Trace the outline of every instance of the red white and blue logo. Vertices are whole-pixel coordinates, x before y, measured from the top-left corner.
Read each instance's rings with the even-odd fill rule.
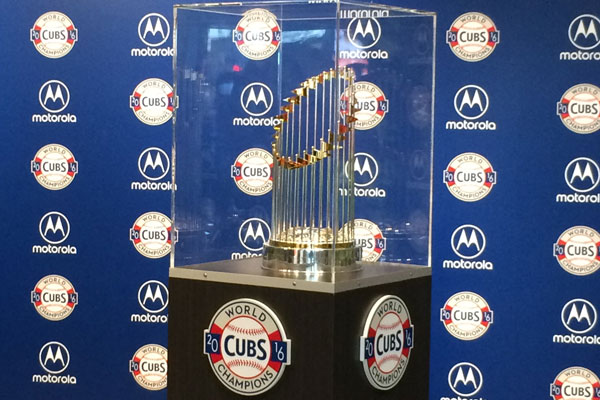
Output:
[[[472,62],[480,61],[486,58],[493,52],[500,41],[500,33],[497,29],[493,21],[486,15],[476,12],[469,12],[458,17],[452,24],[451,28],[447,31],[446,42],[456,56],[465,61]]]
[[[550,396],[555,400],[600,400],[600,381],[597,375],[589,369],[578,366],[573,366],[562,371],[557,375],[550,387]]]
[[[263,60],[268,58],[277,52],[282,39],[282,33],[277,21],[276,16],[267,10],[257,8],[245,12],[242,18],[233,31],[232,39],[240,53],[251,60]]]
[[[31,293],[31,301],[38,313],[44,318],[51,321],[59,321],[68,317],[73,311],[78,302],[78,295],[74,287],[69,280],[59,275],[48,275],[39,280]]]
[[[154,391],[165,389],[167,386],[168,362],[168,352],[166,348],[157,344],[147,344],[138,349],[129,363],[129,370],[136,382],[143,388],[147,390]]]
[[[355,242],[356,246],[362,248],[362,261],[372,262],[377,261],[382,255],[386,247],[386,239],[383,235],[381,229],[376,224],[369,220],[363,219],[354,219]]]
[[[561,267],[566,271],[573,275],[582,276],[589,275],[597,271],[600,267],[600,233],[588,226],[574,226],[564,231],[559,237],[557,241],[554,245],[554,255]]]
[[[78,32],[70,18],[61,12],[51,11],[40,16],[35,22],[33,27],[30,31],[30,39],[39,53],[48,58],[59,58],[64,56],[70,52],[78,38]]]
[[[592,84],[584,83],[573,86],[562,95],[561,99],[557,104],[557,113],[565,127],[574,132],[580,134],[588,134],[596,132],[600,129],[600,88]]]
[[[475,153],[464,153],[455,157],[444,171],[443,180],[451,194],[458,199],[467,202],[479,201],[488,195],[497,181],[496,173],[491,164],[486,158],[479,154]]]
[[[458,339],[468,341],[478,339],[486,333],[493,321],[493,312],[484,298],[476,293],[465,291],[454,294],[448,299],[443,307],[440,311],[440,319],[447,331],[453,336]]]
[[[367,378],[372,386],[380,390],[389,390],[398,384],[407,368],[411,351],[414,346],[414,327],[411,322],[410,315],[405,303],[399,297],[392,295],[386,295],[378,299],[371,309],[365,322],[363,333],[360,339],[360,350],[359,359],[363,364],[363,368]]]
[[[155,259],[163,257],[170,253],[173,243],[177,241],[177,231],[173,229],[171,220],[163,214],[158,212],[147,212],[138,217],[130,230],[130,239],[139,253],[146,257]]]
[[[277,316],[268,306],[254,299],[244,298],[230,301],[221,307],[215,314],[208,328],[204,332],[204,351],[215,374],[225,387],[238,394],[249,396],[263,393],[269,390],[278,382],[285,370],[285,366],[291,364],[291,341],[287,338],[283,327]]]
[[[65,188],[70,185],[78,171],[78,163],[75,159],[73,154],[69,149],[62,145],[58,144],[49,144],[39,149],[31,163],[30,169],[38,183],[45,188],[51,190],[60,190]]]
[[[174,94],[171,85],[162,79],[154,78],[149,78],[139,83],[134,90],[130,98],[130,107],[138,119],[145,124],[155,126],[161,125],[170,120],[177,105],[177,98]]]
[[[260,196],[268,193],[272,188],[273,182],[272,178],[273,158],[271,153],[263,149],[257,148],[251,148],[239,154],[231,168],[231,175],[237,187],[243,192],[252,196]]]

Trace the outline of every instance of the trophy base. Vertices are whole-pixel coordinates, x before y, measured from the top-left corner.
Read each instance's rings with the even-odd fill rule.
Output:
[[[321,274],[356,271],[362,267],[357,262],[361,257],[361,248],[353,246],[333,249],[323,248],[294,248],[275,246],[266,243],[263,248],[263,268],[283,272],[304,272],[310,274]]]
[[[269,306],[279,319],[291,344],[291,364],[287,366],[280,380],[270,390],[255,397],[264,400],[427,400],[429,383],[430,306],[431,268],[391,263],[376,263],[358,262],[362,267],[359,271],[341,274],[319,274],[312,280],[264,269],[260,257],[233,261],[229,260],[171,268],[169,272],[169,326],[168,337],[169,364],[167,400],[205,399],[210,400],[242,399],[217,379],[203,345],[205,332],[216,312],[225,304],[235,299],[253,299]],[[404,374],[398,384],[388,390],[378,390],[368,381],[363,363],[359,359],[360,338],[364,335],[365,323],[374,303],[384,295],[393,295],[401,298],[409,311],[414,334],[414,343]]]

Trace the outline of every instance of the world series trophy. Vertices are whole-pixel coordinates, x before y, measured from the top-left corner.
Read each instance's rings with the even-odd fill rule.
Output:
[[[252,396],[263,399],[371,399],[424,400],[428,398],[429,356],[433,104],[435,13],[383,5],[345,1],[286,1],[174,5],[174,94],[179,100],[173,116],[172,225],[178,239],[170,252],[169,291],[169,400],[194,398],[215,400]]]
[[[337,70],[331,69],[308,79],[293,91],[294,95],[286,99],[281,114],[276,117],[280,123],[276,125],[272,153],[274,158],[271,239],[263,247],[263,267],[283,271],[299,271],[311,274],[336,271],[347,271],[359,268],[361,249],[354,244],[354,184],[353,174],[344,174],[344,165],[354,165],[354,100],[353,89],[355,75],[353,69],[341,67]]]

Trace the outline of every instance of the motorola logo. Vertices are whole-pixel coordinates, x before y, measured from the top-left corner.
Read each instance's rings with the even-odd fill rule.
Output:
[[[458,90],[454,98],[454,106],[457,113],[463,118],[469,120],[477,119],[483,116],[487,111],[489,104],[489,98],[486,91],[478,85],[466,85]]]
[[[352,170],[354,174],[354,184],[355,182],[354,193],[355,197],[367,197],[371,198],[378,197],[386,197],[386,193],[385,189],[374,187],[370,187],[376,180],[379,173],[379,169],[377,161],[371,154],[363,152],[359,152],[355,154]],[[349,176],[349,172],[351,171],[349,162],[347,160],[344,171],[347,179]],[[348,196],[348,189],[344,188],[340,188],[339,191],[342,196]]]
[[[161,315],[160,313],[165,310],[169,302],[169,292],[167,286],[158,280],[148,280],[141,285],[138,291],[137,296],[139,305],[147,314],[132,314],[130,318],[130,322],[153,323],[168,323],[168,315]]]
[[[170,26],[168,20],[163,15],[156,13],[150,13],[142,17],[138,25],[138,34],[141,41],[148,46],[153,47],[157,47],[165,43],[169,36],[170,32]]]
[[[38,96],[40,104],[45,110],[51,113],[58,113],[64,110],[70,102],[70,93],[68,87],[62,82],[58,80],[49,80],[43,84],[40,88]]]
[[[138,159],[138,168],[141,174],[147,179],[153,181],[159,180],[165,177],[170,170],[170,162],[169,157],[165,151],[157,147],[151,147],[142,151]]]
[[[569,39],[574,46],[581,50],[592,50],[600,44],[600,18],[590,14],[585,14],[577,17],[573,20],[569,26]]]
[[[243,90],[240,97],[241,106],[246,113],[256,117],[264,115],[271,109],[273,102],[273,94],[269,87],[263,83],[255,82],[247,85]]]
[[[149,13],[142,17],[139,22],[137,30],[139,38],[143,44],[148,47],[142,48],[131,48],[131,56],[149,56],[153,57],[158,56],[173,56],[174,52],[171,47],[158,47],[165,43],[168,39],[170,34],[170,25],[168,19],[160,13]]]
[[[367,153],[361,152],[355,154],[354,164],[353,169],[354,172],[355,186],[359,187],[363,187],[368,186],[375,182],[379,172],[378,168],[378,164],[374,157]]]
[[[456,113],[464,120],[460,121],[447,121],[446,125],[446,129],[463,130],[496,130],[496,122],[478,120],[485,115],[489,107],[489,97],[486,91],[481,86],[469,84],[464,86],[457,91],[454,98],[454,106]]]
[[[77,384],[77,379],[75,376],[67,375],[59,375],[66,370],[70,362],[70,355],[66,346],[58,341],[51,341],[42,346],[39,353],[39,362],[43,370],[47,372],[47,375],[34,374],[32,377],[32,383],[70,384]]]
[[[453,252],[461,259],[457,260],[443,260],[443,268],[452,269],[465,269],[488,270],[493,270],[493,263],[486,260],[474,260],[482,255],[486,247],[486,237],[483,231],[478,226],[467,224],[457,227],[452,234],[450,242]]]
[[[365,49],[373,47],[379,40],[381,36],[381,27],[376,18],[358,18],[358,17],[351,20],[347,28],[347,36],[352,45],[360,49]]]
[[[40,220],[38,228],[41,238],[47,243],[44,245],[34,245],[32,248],[32,253],[45,254],[68,254],[72,255],[77,254],[77,247],[70,245],[61,245],[68,237],[70,233],[70,225],[69,221],[65,215],[57,211],[52,211],[45,214]]]
[[[68,367],[70,360],[70,355],[68,349],[61,342],[51,341],[42,346],[39,355],[39,360],[43,369],[49,373],[54,374],[59,374],[64,371]]]
[[[573,19],[569,25],[568,30],[568,35],[570,43],[578,50],[574,51],[565,51],[559,53],[559,60],[596,61],[600,61],[600,52],[591,50],[596,49],[600,44],[600,20],[597,16],[590,14],[583,14]]]
[[[274,126],[280,124],[280,120],[274,117],[262,117],[270,111],[274,101],[274,97],[272,91],[266,84],[259,82],[253,82],[244,87],[240,95],[240,103],[243,110],[249,116],[243,117],[234,117],[232,124],[235,126]]]
[[[590,191],[597,187],[600,177],[600,169],[597,163],[592,159],[584,157],[579,157],[570,162],[565,169],[565,180],[568,186],[573,190],[580,193],[585,193]]]
[[[65,114],[59,114],[69,105],[70,99],[70,93],[66,84],[58,80],[49,80],[41,85],[38,94],[38,99],[41,106],[48,114],[32,114],[32,122],[51,123],[73,123],[77,122],[77,116],[69,113]]]
[[[467,259],[472,259],[481,255],[485,248],[486,244],[486,239],[482,230],[478,227],[474,225],[462,225],[453,232],[451,240],[452,249],[457,256]]]
[[[477,366],[468,362],[460,362],[452,367],[448,375],[448,383],[453,392],[459,396],[463,396],[468,397],[477,394],[481,389],[483,385],[483,377],[481,372]]]
[[[598,317],[598,313],[596,307],[589,301],[581,298],[577,298],[569,301],[564,305],[561,311],[561,321],[564,327],[571,333],[563,335],[557,334],[552,336],[553,343],[570,344],[593,345],[600,345],[600,336],[596,335],[584,335],[592,330],[596,325]]]
[[[173,189],[173,185],[171,181],[157,182],[169,175],[170,169],[170,159],[168,155],[163,149],[156,147],[150,147],[143,150],[139,155],[137,163],[139,172],[147,181],[135,182],[131,182],[131,190],[158,191],[169,191]]]
[[[595,325],[597,321],[597,311],[593,304],[586,300],[582,299],[573,299],[565,304],[561,313],[561,319],[565,328],[571,332],[577,334],[581,334],[589,332]]]
[[[263,220],[259,218],[251,218],[244,221],[241,225],[238,232],[240,243],[248,250],[254,252],[258,252],[262,251],[263,245],[270,239],[270,229],[267,223]]]

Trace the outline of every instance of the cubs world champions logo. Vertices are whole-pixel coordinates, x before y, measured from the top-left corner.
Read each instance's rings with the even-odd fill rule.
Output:
[[[49,144],[39,149],[31,163],[31,171],[39,184],[45,188],[51,190],[60,190],[66,188],[73,180],[78,170],[78,164],[73,155],[69,149],[59,144]]]
[[[458,199],[467,202],[472,202],[480,200],[488,195],[497,181],[496,177],[496,173],[493,169],[491,163],[484,157],[476,153],[464,153],[455,157],[444,171],[444,182],[452,195]]]
[[[574,366],[561,371],[556,377],[550,387],[550,396],[555,400],[600,400],[600,381],[595,373],[585,367]]]
[[[369,82],[364,81],[354,83],[353,87],[355,100],[355,113],[354,117],[357,119],[354,123],[356,130],[367,130],[375,127],[382,121],[389,109],[389,102],[386,98],[382,90],[376,85]],[[341,98],[342,104],[345,104],[348,100],[348,96],[344,93]]]
[[[486,333],[493,321],[493,312],[483,297],[475,293],[466,291],[457,293],[449,298],[440,312],[440,318],[446,329],[451,335],[458,339],[468,341],[478,339]]]
[[[59,58],[64,56],[70,52],[78,38],[77,31],[69,17],[60,12],[52,11],[44,14],[36,20],[33,27],[30,31],[30,39],[39,53],[48,58]]]
[[[177,107],[177,99],[174,95],[172,86],[163,80],[156,78],[151,78],[143,81],[138,84],[130,97],[130,107],[138,119],[145,124],[155,126],[163,124],[171,119],[175,107]]]
[[[355,240],[356,246],[362,248],[362,260],[364,261],[373,262],[379,259],[386,248],[386,240],[383,236],[382,232],[376,224],[366,219],[354,219]]]
[[[44,318],[51,321],[58,321],[67,318],[73,311],[78,302],[78,295],[70,281],[59,275],[48,275],[43,278],[36,284],[34,289],[31,293],[31,301],[38,313]]]
[[[571,274],[579,276],[589,275],[597,271],[600,266],[600,234],[595,229],[585,226],[575,226],[568,229],[561,234],[554,246],[554,255],[562,268]]]
[[[252,60],[263,60],[268,58],[274,54],[278,49],[281,42],[281,36],[282,34],[275,15],[266,10],[257,8],[246,12],[233,31],[233,41],[242,55]]]
[[[243,192],[252,196],[260,196],[269,192],[272,188],[272,178],[273,158],[271,153],[259,148],[251,148],[241,153],[236,159],[234,165],[231,166],[231,175],[237,187]]]
[[[130,230],[130,239],[139,253],[146,257],[155,259],[163,257],[170,253],[173,243],[177,241],[177,231],[173,229],[171,221],[168,217],[161,213],[157,212],[147,212],[136,219],[133,226]]]
[[[272,388],[282,376],[286,366],[291,364],[291,342],[286,336],[283,326],[274,312],[264,304],[256,300],[244,298],[231,301],[222,306],[215,314],[208,328],[204,332],[204,351],[215,374],[222,383],[233,392],[243,395],[257,395],[265,392]]]
[[[414,328],[411,322],[409,312],[405,304],[398,296],[387,295],[382,297],[374,304],[369,313],[364,326],[363,333],[360,339],[360,358],[367,378],[373,387],[382,390],[388,390],[394,387],[401,379],[408,365],[411,350],[414,345]]]
[[[561,99],[557,104],[557,113],[564,125],[570,130],[579,134],[589,134],[600,130],[600,88],[591,84],[584,83],[576,85],[570,88],[562,95]]]
[[[167,349],[160,345],[156,344],[148,344],[139,348],[135,353],[132,359],[129,363],[129,369],[134,379],[142,388],[153,391],[161,390],[167,387],[168,359],[168,354]]]
[[[476,12],[469,12],[458,17],[453,23],[449,31],[447,31],[446,42],[456,56],[465,61],[472,62],[480,61],[486,58],[493,52],[500,40],[500,33],[497,29],[493,21],[486,15]]]

